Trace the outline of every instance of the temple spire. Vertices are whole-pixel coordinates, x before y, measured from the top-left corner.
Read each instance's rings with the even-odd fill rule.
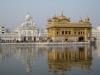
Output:
[[[81,16],[79,21],[80,23],[84,21],[83,20]]]
[[[85,19],[85,22],[90,22],[90,19],[88,15]]]
[[[65,16],[63,14],[63,10],[61,13],[61,16]]]

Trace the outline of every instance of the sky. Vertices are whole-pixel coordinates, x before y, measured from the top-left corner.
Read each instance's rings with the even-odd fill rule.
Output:
[[[59,15],[57,16],[61,15],[61,14],[63,10],[63,14],[67,17],[70,17],[71,19],[71,21],[73,21],[77,22],[80,18],[81,17],[85,18],[85,17],[89,16],[91,20],[91,22],[94,28],[95,27],[100,25],[100,0],[0,0],[0,25],[2,26],[9,27],[7,28],[12,27],[20,26],[23,22],[25,17],[28,13],[33,17],[33,21],[36,23],[39,28],[46,28],[47,24],[47,22],[48,18],[53,16],[55,15]]]

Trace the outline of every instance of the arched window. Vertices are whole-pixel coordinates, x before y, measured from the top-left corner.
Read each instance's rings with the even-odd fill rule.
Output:
[[[62,34],[64,34],[64,31],[62,31]]]
[[[67,34],[67,31],[65,31],[65,34]]]

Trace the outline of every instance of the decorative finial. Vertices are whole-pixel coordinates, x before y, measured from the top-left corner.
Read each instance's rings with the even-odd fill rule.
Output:
[[[83,22],[83,18],[82,20],[81,16],[79,22]]]
[[[85,22],[90,22],[90,18],[87,16],[85,20]]]
[[[63,12],[62,10],[61,16],[63,16]]]

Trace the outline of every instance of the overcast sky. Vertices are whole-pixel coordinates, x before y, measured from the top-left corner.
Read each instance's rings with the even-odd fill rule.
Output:
[[[92,23],[95,28],[96,26],[100,25],[100,0],[0,0],[0,25],[3,25],[7,27],[12,27],[20,25],[24,20],[24,16],[25,17],[27,13],[30,13],[33,18],[33,22],[34,20],[38,26],[44,28],[42,27],[46,27],[47,23],[47,19],[50,17],[54,16],[55,15],[60,15],[63,10],[64,15],[70,17],[72,21],[76,21],[77,22],[80,18],[81,17],[85,18],[86,16],[90,16],[91,20]]]

